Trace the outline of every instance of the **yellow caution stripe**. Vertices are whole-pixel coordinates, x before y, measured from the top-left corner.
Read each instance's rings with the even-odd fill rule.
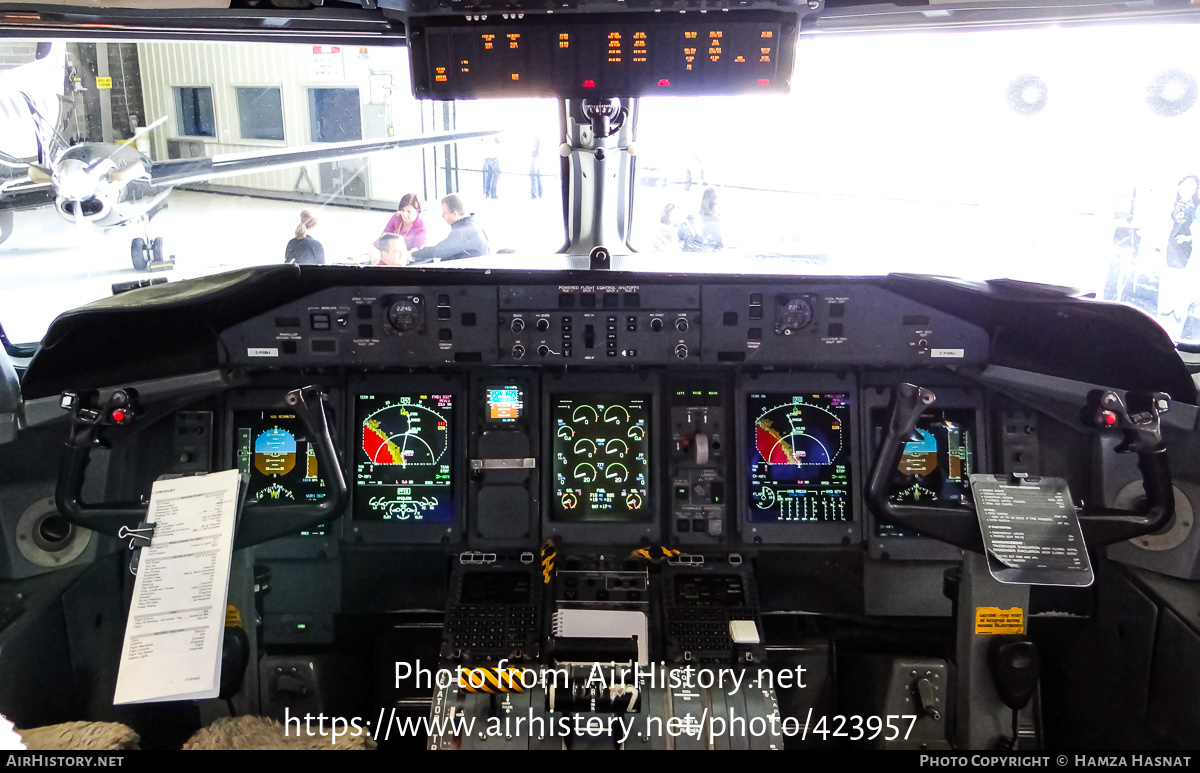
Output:
[[[459,680],[459,688],[466,692],[495,694],[500,693],[520,693],[525,691],[521,679],[526,669],[514,668],[475,668],[461,670]]]

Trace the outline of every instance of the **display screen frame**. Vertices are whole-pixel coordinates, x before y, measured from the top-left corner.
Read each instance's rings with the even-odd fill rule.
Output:
[[[490,380],[483,382],[480,392],[482,399],[482,420],[485,425],[495,428],[513,428],[526,422],[528,417],[530,400],[526,385],[517,381]],[[510,418],[499,418],[491,416],[493,403],[492,394],[501,390],[517,390],[517,414]]]
[[[592,523],[636,523],[643,520],[646,503],[652,496],[655,482],[650,474],[654,439],[650,413],[651,394],[555,394],[551,406],[551,422],[547,429],[555,433],[549,439],[551,454],[549,473],[551,480],[552,496],[549,502],[552,520],[563,522]],[[585,496],[577,498],[577,507],[568,510],[563,502],[570,494],[557,486],[559,472],[566,473],[568,467],[590,466],[596,477],[603,476],[610,463],[606,458],[609,447],[619,440],[627,450],[622,459],[612,463],[627,467],[627,487],[630,491],[623,502],[618,494],[613,494],[614,506],[608,510],[588,507]],[[603,437],[590,438],[589,424],[601,428],[600,436],[606,435],[610,414],[616,422],[623,411],[629,417],[621,431],[627,436],[607,440]],[[593,419],[559,425],[568,407],[577,415],[601,407],[605,409]],[[639,470],[645,472],[645,486],[638,490],[636,474]],[[630,409],[636,400],[641,402],[639,419]],[[562,438],[559,433],[574,426],[571,438]],[[641,428],[641,440],[632,439],[635,428]],[[631,509],[627,501],[636,496],[637,509]],[[609,486],[601,482],[593,488],[604,492]],[[639,448],[644,460],[635,466]],[[597,443],[605,446],[597,449]]]
[[[704,96],[789,93],[792,76],[799,19],[792,14],[762,9],[736,9],[728,13],[660,18],[647,14],[532,15],[517,22],[495,16],[480,23],[447,16],[410,19],[410,54],[414,96],[421,99],[474,99],[486,97],[543,97],[566,98],[660,96]],[[697,43],[706,43],[717,25],[742,45],[754,38],[751,29],[772,30],[770,45],[773,66],[718,51],[729,64],[713,67],[707,60],[713,52],[701,44],[693,53],[697,62],[687,66],[685,29],[691,27]],[[610,47],[615,33],[622,36],[615,65]],[[479,68],[506,75],[479,82]],[[455,69],[455,64],[475,64],[475,74],[467,67]],[[486,54],[479,46],[495,47],[495,54]],[[485,35],[494,42],[473,39]],[[644,44],[638,51],[639,35]]]
[[[326,411],[332,438],[341,451],[344,446],[341,431],[344,414],[342,402],[343,394],[339,386],[310,378],[302,384],[280,378],[274,387],[267,385],[260,388],[236,391],[226,394],[221,414],[224,418],[220,439],[220,458],[227,469],[237,469],[238,416],[247,412],[273,412],[295,414],[295,409],[284,402],[286,394],[300,386],[315,384],[327,393]],[[336,554],[344,523],[349,513],[349,508],[326,524],[325,533],[294,534],[270,540],[255,547],[255,555],[265,559],[284,558],[307,558]]]
[[[351,380],[347,388],[345,411],[347,419],[343,437],[348,481],[351,488],[350,508],[344,518],[343,541],[351,542],[431,544],[435,543],[460,544],[463,538],[466,466],[465,460],[469,455],[467,442],[466,389],[462,378],[455,373],[442,376],[408,375],[398,376],[371,376]],[[449,431],[450,443],[446,453],[450,461],[450,485],[447,489],[453,516],[447,521],[431,521],[361,519],[354,517],[362,511],[364,499],[373,496],[369,488],[358,485],[356,472],[359,457],[360,427],[358,416],[361,395],[372,395],[381,400],[423,395],[450,395],[452,408]]]
[[[900,561],[953,561],[961,558],[961,550],[938,540],[919,535],[893,536],[879,534],[877,518],[868,512],[864,524],[869,556],[874,559],[888,559]],[[974,451],[975,473],[990,470],[986,423],[985,401],[981,390],[959,384],[947,384],[944,378],[931,380],[927,378],[918,383],[934,392],[936,399],[933,408],[938,410],[974,412]],[[874,411],[882,411],[882,419],[886,428],[893,385],[902,381],[911,380],[912,376],[897,375],[891,379],[880,373],[872,381],[887,383],[886,387],[864,387],[860,408],[860,425],[863,429],[865,462],[869,467],[873,466],[882,434],[877,439],[873,419]]]
[[[863,504],[861,500],[862,462],[860,435],[859,396],[856,379],[853,374],[806,373],[802,374],[753,374],[740,377],[735,393],[738,465],[738,523],[742,541],[751,544],[860,544],[863,538]],[[849,448],[844,451],[849,469],[848,498],[853,520],[841,521],[778,521],[764,522],[751,520],[751,456],[749,448],[752,436],[751,426],[756,417],[751,415],[749,406],[751,395],[792,396],[835,394],[845,394],[849,402],[847,415],[850,425],[845,435]]]
[[[543,486],[542,533],[544,537],[558,536],[567,541],[588,541],[594,544],[628,544],[645,538],[654,539],[661,535],[662,461],[664,447],[660,381],[655,373],[644,372],[627,374],[561,374],[543,380],[541,397]],[[644,499],[641,516],[635,520],[567,520],[556,516],[554,474],[555,465],[554,434],[556,427],[554,408],[559,398],[576,399],[595,396],[640,398],[646,400],[648,437],[647,442],[648,466],[647,495]]]

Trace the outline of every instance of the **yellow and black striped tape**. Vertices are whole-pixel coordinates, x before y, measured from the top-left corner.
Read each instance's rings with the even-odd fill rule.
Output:
[[[556,547],[552,539],[547,539],[543,544],[541,550],[541,566],[544,584],[549,584],[554,573],[556,554]]]
[[[466,692],[495,694],[500,693],[520,693],[525,691],[522,682],[522,676],[525,670],[517,668],[476,668],[461,670],[459,680],[459,688]]]
[[[653,546],[635,549],[630,556],[631,558],[645,560],[651,563],[658,564],[667,559],[676,557],[680,555],[680,551],[662,546]]]

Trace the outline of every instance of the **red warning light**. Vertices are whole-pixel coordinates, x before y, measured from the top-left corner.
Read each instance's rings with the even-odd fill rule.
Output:
[[[587,79],[583,81],[583,88],[594,88],[595,84],[594,80]]]
[[[669,87],[669,80],[664,78],[665,79],[659,79],[658,84],[658,86],[663,87]]]
[[[759,86],[765,86],[769,85],[769,79],[763,78],[761,78],[756,80]]]

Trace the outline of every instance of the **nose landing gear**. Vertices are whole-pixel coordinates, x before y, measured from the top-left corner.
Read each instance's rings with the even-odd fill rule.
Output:
[[[175,262],[174,256],[166,256],[163,237],[157,237],[152,239],[134,238],[131,244],[131,256],[133,267],[137,270],[162,271],[174,268]]]

